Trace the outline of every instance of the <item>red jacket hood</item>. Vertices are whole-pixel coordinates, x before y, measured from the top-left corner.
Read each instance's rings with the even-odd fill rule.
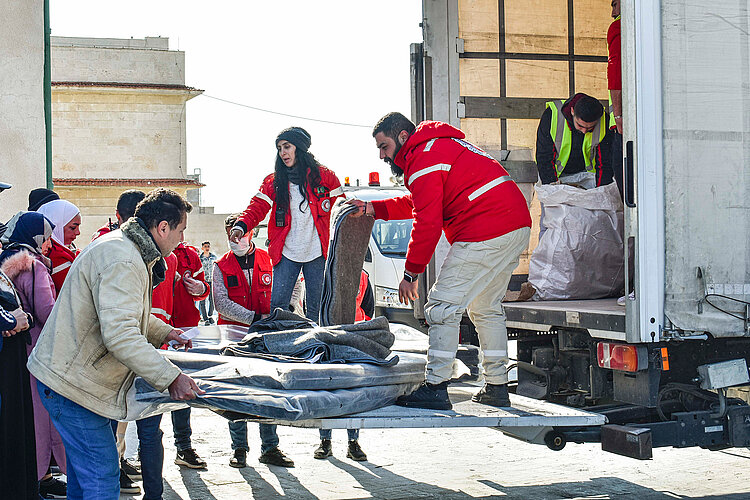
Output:
[[[462,131],[454,127],[447,123],[436,121],[422,121],[416,128],[412,134],[401,148],[394,161],[403,170],[405,163],[404,159],[406,154],[421,144],[435,138],[451,138],[464,139],[465,135]]]

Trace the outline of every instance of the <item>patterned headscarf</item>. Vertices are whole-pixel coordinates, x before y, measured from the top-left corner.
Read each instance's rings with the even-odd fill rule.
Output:
[[[44,242],[51,237],[55,226],[42,214],[35,212],[22,212],[17,213],[8,223],[7,227],[1,239],[3,250],[0,256],[0,263],[18,251],[24,248],[35,254],[42,255],[42,246]]]

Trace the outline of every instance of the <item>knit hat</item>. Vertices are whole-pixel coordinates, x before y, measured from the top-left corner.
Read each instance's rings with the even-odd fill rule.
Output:
[[[59,195],[53,191],[45,188],[39,188],[32,190],[29,194],[29,204],[28,211],[35,211],[39,209],[42,205],[51,201],[60,199]]]
[[[300,127],[291,127],[280,132],[276,139],[275,143],[277,146],[280,140],[285,140],[293,144],[297,148],[303,151],[307,151],[311,144],[311,136],[307,131]]]

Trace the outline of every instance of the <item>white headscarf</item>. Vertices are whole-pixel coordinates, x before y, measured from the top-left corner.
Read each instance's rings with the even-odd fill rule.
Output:
[[[72,219],[78,215],[81,211],[74,204],[66,200],[59,199],[51,201],[41,206],[37,211],[45,216],[55,225],[52,236],[55,241],[61,245],[65,246],[64,235],[64,229]]]

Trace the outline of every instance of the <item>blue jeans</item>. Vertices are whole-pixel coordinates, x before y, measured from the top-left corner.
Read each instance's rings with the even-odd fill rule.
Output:
[[[213,294],[210,292],[206,299],[199,302],[199,310],[202,318],[204,322],[214,315],[214,307]],[[207,281],[210,289],[211,287],[211,282]]]
[[[162,441],[163,433],[160,429],[162,414],[157,415],[136,421],[137,430],[139,442],[139,451],[144,492],[143,500],[162,500],[163,488],[162,476],[164,456],[164,450]]]
[[[191,407],[187,407],[187,408],[170,412],[172,421],[175,446],[178,452],[192,448],[191,440],[192,430],[190,424]]]
[[[243,449],[249,452],[247,426],[247,422],[243,421],[233,422],[229,421],[229,428],[232,444],[232,450]],[[261,441],[261,454],[262,454],[278,446],[279,440],[276,430],[277,426],[275,425],[260,423],[259,430]]]
[[[85,499],[118,500],[120,470],[119,457],[110,419],[101,416],[54,392],[41,382],[37,381],[40,397],[62,439],[66,450],[68,485],[67,490],[67,498],[71,500]]]
[[[273,281],[270,307],[272,311],[277,307],[288,311],[294,287],[301,270],[304,276],[305,286],[306,317],[312,321],[319,323],[320,306],[325,268],[325,260],[322,256],[309,262],[302,263],[293,261],[282,256],[280,262],[273,267]]]
[[[330,440],[332,435],[332,429],[319,429],[320,438],[321,440],[325,439]],[[357,440],[359,436],[359,429],[347,429],[348,440],[352,441],[353,440]]]

